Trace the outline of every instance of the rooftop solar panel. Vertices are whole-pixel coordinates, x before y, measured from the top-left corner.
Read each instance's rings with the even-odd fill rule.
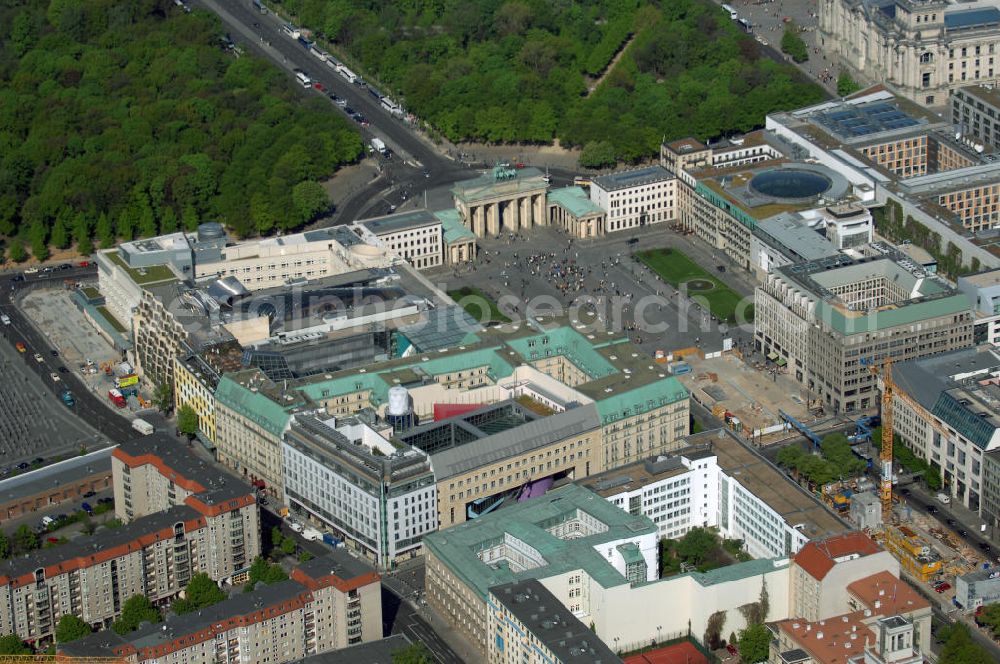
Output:
[[[844,109],[818,114],[817,119],[820,124],[843,136],[855,138],[883,131],[902,128],[919,124],[918,120],[909,116],[893,104],[886,102],[880,102],[867,106],[863,106]]]

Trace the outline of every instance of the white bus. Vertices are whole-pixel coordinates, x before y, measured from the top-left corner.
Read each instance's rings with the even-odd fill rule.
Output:
[[[387,97],[383,97],[381,100],[381,104],[384,109],[394,116],[402,116],[402,110],[397,104]]]
[[[298,28],[290,24],[282,24],[282,32],[293,39],[298,39],[301,34]]]
[[[305,72],[299,71],[296,74],[296,78],[303,88],[308,88],[312,87],[312,81]]]
[[[728,12],[732,20],[738,20],[738,14],[736,10],[731,6],[727,4],[722,4],[721,7],[724,11]]]
[[[338,69],[339,73],[347,80],[351,83],[355,83],[358,79],[358,76],[345,66],[341,65]]]

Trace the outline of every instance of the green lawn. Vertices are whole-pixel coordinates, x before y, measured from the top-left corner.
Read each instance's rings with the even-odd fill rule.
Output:
[[[468,313],[481,323],[495,322],[504,323],[510,322],[510,319],[499,310],[495,302],[480,290],[470,286],[465,286],[457,290],[448,291],[448,295]]]
[[[702,297],[707,301],[712,312],[718,318],[735,323],[735,314],[742,299],[740,295],[724,284],[681,252],[673,249],[655,249],[638,252],[633,256],[658,274],[661,278],[675,287],[693,279],[700,279],[712,282],[714,289],[704,292],[690,292],[688,295]],[[752,321],[752,306],[747,309],[746,316]]]

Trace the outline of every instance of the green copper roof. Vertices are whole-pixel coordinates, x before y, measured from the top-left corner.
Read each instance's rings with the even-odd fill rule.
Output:
[[[457,210],[451,208],[446,210],[436,211],[432,213],[442,224],[444,240],[446,244],[461,240],[475,239],[475,234],[463,225],[461,218]]]
[[[382,376],[376,373],[353,373],[353,374],[322,381],[302,385],[299,390],[314,402],[345,394],[366,390],[371,390],[370,403],[374,406],[384,403],[388,397],[388,391],[390,386]]]
[[[931,318],[956,314],[970,311],[972,306],[965,294],[958,293],[954,295],[917,302],[910,302],[896,308],[877,311],[870,314],[848,316],[842,311],[821,300],[816,302],[816,318],[824,321],[840,334],[848,335],[875,331],[924,321]]]
[[[575,330],[564,326],[545,333],[510,340],[507,344],[529,362],[553,356],[564,356],[593,380],[619,372],[608,360],[595,350],[595,346]]]
[[[263,395],[243,386],[225,375],[220,381],[215,392],[216,401],[263,427],[268,432],[277,437],[281,436],[290,418],[290,414],[280,405]],[[289,407],[299,404],[296,402],[289,402]]]
[[[676,378],[670,376],[632,390],[609,395],[605,398],[597,401],[598,413],[604,423],[644,413],[659,407],[679,401],[688,397],[688,392]]]
[[[490,587],[514,581],[532,578],[541,579],[580,569],[606,589],[628,582],[594,547],[657,532],[656,526],[648,517],[630,515],[587,489],[571,484],[552,491],[543,496],[522,502],[453,527],[427,535],[423,544],[452,572],[485,600]],[[481,551],[500,545],[508,536],[516,538],[535,551],[541,559],[539,566],[514,573],[505,563],[488,565],[479,558]],[[574,539],[560,539],[545,529],[578,511],[585,512],[605,526],[606,530]]]
[[[645,562],[638,547],[635,543],[620,544],[616,547],[622,555],[623,559],[626,564],[641,563]]]
[[[593,214],[605,214],[604,210],[590,199],[586,192],[580,186],[569,186],[548,192],[548,203],[552,204],[556,204],[566,209],[573,215],[578,218]]]

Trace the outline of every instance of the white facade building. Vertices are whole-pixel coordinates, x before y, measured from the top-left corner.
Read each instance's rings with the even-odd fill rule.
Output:
[[[252,291],[285,285],[300,280],[308,281],[373,267],[387,267],[396,260],[383,250],[363,243],[346,228],[332,227],[291,235],[243,242],[224,247],[214,256],[196,256],[195,278],[232,276],[240,280],[244,287]]]
[[[414,448],[399,451],[381,435],[366,424],[354,418],[320,420],[316,415],[296,415],[284,439],[283,449],[286,498],[292,506],[300,508],[327,527],[333,529],[382,567],[391,567],[395,562],[415,555],[421,550],[423,535],[436,531],[438,526],[436,486],[427,455]]]
[[[367,243],[384,248],[408,262],[416,269],[426,269],[438,266],[444,262],[443,247],[443,226],[440,219],[426,209],[358,221],[354,225],[355,230]]]
[[[580,483],[630,514],[647,516],[656,524],[660,538],[678,539],[695,527],[717,527],[723,537],[743,540],[747,553],[755,558],[777,558],[793,555],[812,539],[829,537],[846,531],[846,526],[826,511],[822,505],[790,482],[778,471],[764,462],[746,456],[752,454],[728,434],[720,438],[717,431],[687,438],[689,442],[710,439],[712,444],[687,447],[670,456],[635,463],[590,477]]]
[[[677,191],[677,178],[663,167],[658,165],[643,168],[617,172],[594,178],[590,187],[590,199],[607,212],[606,231],[613,232],[676,219]]]

